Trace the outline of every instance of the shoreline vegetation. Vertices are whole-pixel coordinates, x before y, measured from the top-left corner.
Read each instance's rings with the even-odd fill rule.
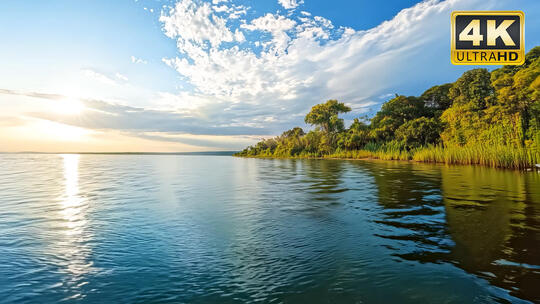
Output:
[[[522,66],[505,66],[490,72],[486,69],[474,69],[466,72],[454,82],[432,87],[418,97],[397,95],[382,105],[381,110],[370,119],[366,117],[355,118],[349,128],[345,128],[344,121],[338,114],[350,112],[351,108],[335,100],[329,100],[325,103],[313,106],[304,121],[316,128],[306,133],[298,126],[274,138],[266,139],[235,154],[239,157],[364,159],[399,160],[451,164],[476,165],[523,170],[537,167],[540,162],[540,45],[529,51]]]

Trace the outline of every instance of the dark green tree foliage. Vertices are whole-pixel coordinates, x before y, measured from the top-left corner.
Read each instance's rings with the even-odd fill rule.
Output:
[[[491,81],[491,75],[487,69],[474,69],[464,73],[452,86],[449,91],[449,97],[456,105],[470,105],[475,110],[480,110],[485,109],[489,98],[493,96],[494,90]]]
[[[449,96],[449,91],[453,84],[448,82],[447,84],[434,86],[423,93],[420,98],[424,101],[426,107],[433,109],[433,114],[435,114],[434,111],[439,110],[443,111],[449,108],[452,104],[452,100]]]
[[[431,144],[439,144],[440,134],[442,130],[442,123],[436,118],[421,117],[416,119],[407,121],[396,130],[395,139],[405,147],[410,149]]]
[[[368,143],[373,140],[373,136],[371,131],[368,125],[364,122],[357,118],[355,118],[349,129],[345,132],[340,133],[337,140],[337,148],[343,150],[357,150],[362,148]]]
[[[310,112],[306,115],[305,120],[306,123],[320,127],[323,132],[328,133],[341,132],[344,128],[344,124],[343,119],[338,118],[338,114],[350,112],[351,108],[342,103],[340,103],[336,100],[328,100],[326,103],[313,106]]]
[[[383,104],[381,110],[372,118],[371,123],[375,138],[380,141],[388,141],[392,140],[397,129],[407,121],[415,119],[426,115],[428,111],[423,101],[419,98],[411,96],[408,97],[400,95]]]
[[[316,127],[307,133],[300,128],[294,128],[273,139],[264,140],[237,154],[243,156],[276,156],[280,157],[301,156],[322,156],[342,151],[371,150],[375,147],[381,148],[388,147],[405,151],[410,151],[431,145],[458,146],[490,145],[494,146],[521,147],[540,150],[540,47],[535,47],[526,56],[525,64],[518,66],[505,66],[490,72],[486,69],[475,69],[465,72],[456,82],[435,86],[427,90],[419,97],[398,95],[382,105],[381,109],[371,120],[355,118],[349,128],[345,128],[343,119],[339,118],[339,114],[351,111],[349,107],[335,100],[329,100],[325,103],[314,106],[305,118],[305,122]]]

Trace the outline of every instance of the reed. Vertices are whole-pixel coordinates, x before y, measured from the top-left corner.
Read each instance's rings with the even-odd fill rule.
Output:
[[[431,146],[409,151],[396,148],[382,147],[368,147],[369,149],[346,151],[337,151],[329,155],[322,156],[327,158],[364,159],[368,158],[386,160],[411,160],[419,162],[427,162],[451,164],[472,165],[480,165],[498,168],[505,168],[523,170],[523,169],[534,168],[536,164],[540,163],[540,150],[534,147],[524,148],[519,148],[507,146],[491,146],[477,145],[479,146],[457,147],[453,147]]]
[[[537,146],[528,147],[496,146],[478,145],[462,147],[455,147],[432,146],[424,147],[409,151],[398,146],[392,145],[383,145],[372,143],[367,145],[361,150],[339,150],[329,154],[314,153],[303,151],[299,155],[278,154],[269,150],[257,155],[238,155],[236,156],[282,158],[328,158],[351,159],[369,159],[392,160],[411,160],[419,162],[426,162],[450,164],[473,165],[480,165],[498,168],[503,168],[523,170],[535,167],[535,164],[540,164],[540,148]]]
[[[377,150],[373,149],[353,150],[337,151],[331,154],[322,156],[325,158],[333,158],[356,159],[364,159],[369,158],[373,159],[390,160],[411,160],[413,155],[411,152],[404,150],[389,148]]]
[[[532,168],[538,163],[540,163],[540,151],[534,147],[526,148],[506,146],[497,146],[475,145],[476,146],[458,147],[452,147],[432,146],[417,150],[412,159],[421,162],[433,162],[449,164],[480,165],[499,168],[521,169]]]

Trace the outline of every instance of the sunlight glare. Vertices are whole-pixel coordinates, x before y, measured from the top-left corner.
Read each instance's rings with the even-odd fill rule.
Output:
[[[63,100],[57,101],[52,108],[53,111],[58,114],[65,115],[79,115],[85,110],[85,106],[84,103],[77,99],[65,99]]]

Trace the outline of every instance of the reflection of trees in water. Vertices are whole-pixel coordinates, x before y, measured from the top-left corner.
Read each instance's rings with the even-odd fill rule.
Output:
[[[405,259],[415,260],[423,262],[438,262],[450,249],[449,239],[445,221],[441,196],[441,190],[440,171],[432,165],[402,163],[401,162],[366,162],[361,165],[371,171],[378,189],[378,203],[384,208],[383,217],[375,222],[388,227],[376,236],[396,241],[387,246],[396,251],[395,255]],[[396,244],[406,244],[396,249]],[[413,246],[408,242],[413,242]]]
[[[467,271],[480,275],[496,285],[510,290],[513,295],[533,300],[540,301],[540,292],[536,286],[540,286],[540,268],[539,228],[540,194],[532,192],[540,188],[540,181],[536,175],[478,167],[459,167],[442,170],[443,184],[448,225],[451,236],[455,243],[449,258]]]
[[[320,200],[332,199],[333,198],[332,194],[347,191],[347,189],[341,186],[343,182],[342,178],[344,167],[344,161],[324,160],[306,160],[305,164],[305,169],[306,177],[304,181],[308,185],[308,192],[316,195],[312,195],[313,199]]]
[[[262,183],[270,183],[269,189],[276,189],[276,186],[281,187],[293,188],[292,191],[286,191],[290,195],[299,194],[299,203],[316,201],[330,204],[339,203],[339,194],[348,190],[343,185],[343,174],[345,165],[343,161],[308,159],[273,159],[271,160],[265,160],[265,165],[260,167],[258,174]],[[306,195],[309,197],[306,201]],[[272,195],[276,195],[275,191]],[[294,200],[294,197],[289,198]]]
[[[495,285],[510,290],[511,295],[535,301],[540,301],[540,290],[535,286],[540,286],[540,176],[534,173],[524,174],[519,172],[498,170],[481,167],[449,167],[414,164],[397,164],[391,162],[387,164],[379,163],[365,165],[373,174],[378,187],[379,203],[384,209],[384,218],[377,222],[390,228],[381,238],[412,242],[401,243],[399,248],[390,248],[396,251],[395,255],[404,259],[422,262],[450,262],[467,271],[485,278]]]

